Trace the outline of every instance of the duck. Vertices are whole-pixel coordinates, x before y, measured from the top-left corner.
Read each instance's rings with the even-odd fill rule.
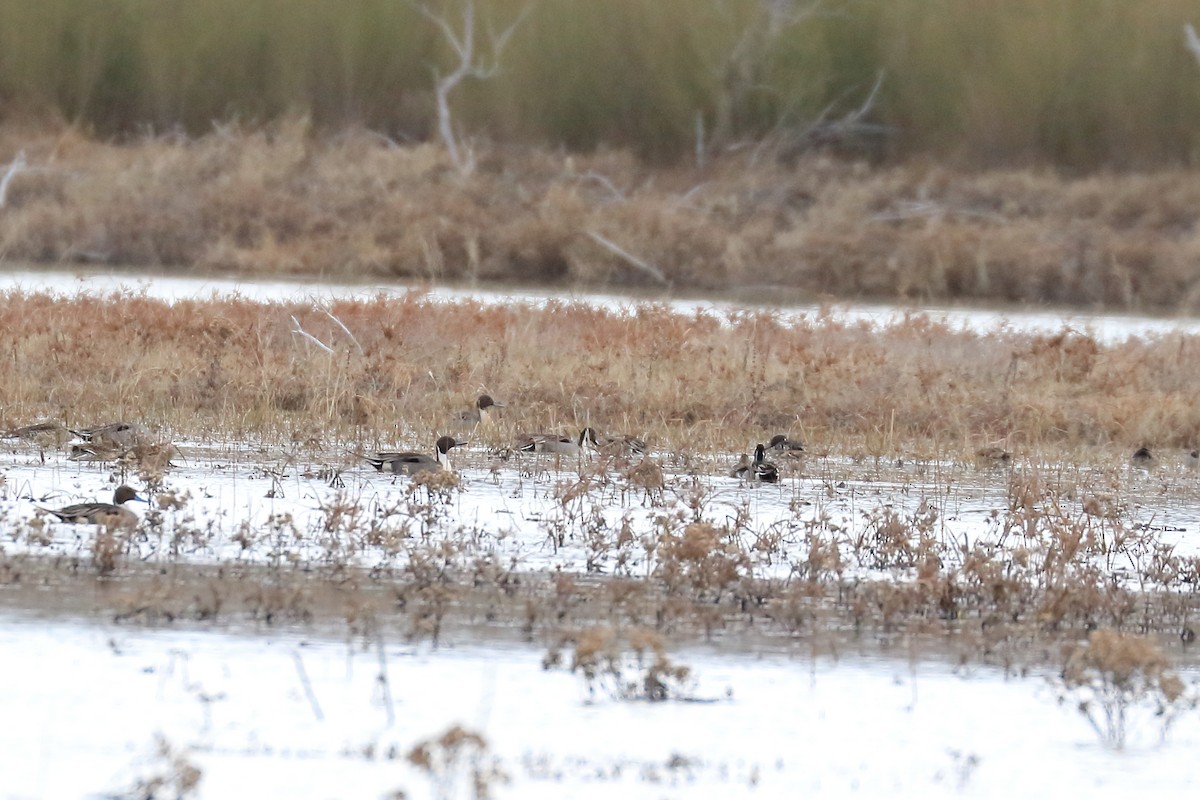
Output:
[[[1186,460],[1187,467],[1192,470],[1200,469],[1200,450],[1194,449],[1188,453]]]
[[[765,460],[765,454],[766,448],[760,443],[755,448],[753,461],[746,454],[742,454],[740,461],[730,472],[730,477],[746,480],[770,483],[778,483],[778,467],[773,463]]]
[[[489,395],[484,394],[479,396],[470,409],[460,412],[451,419],[452,423],[461,426],[485,425],[490,423],[494,409],[507,407],[505,403],[497,401]]]
[[[70,433],[63,423],[53,420],[48,420],[34,423],[7,430],[2,434],[3,438],[30,440],[42,445],[54,444],[60,445],[70,438]]]
[[[128,485],[121,485],[115,489],[113,503],[95,502],[74,504],[58,509],[41,509],[57,517],[63,522],[79,524],[94,524],[109,527],[133,528],[139,523],[139,516],[123,505],[129,501],[148,502],[138,495],[137,491]]]
[[[577,439],[556,434],[540,433],[525,434],[518,437],[515,444],[515,449],[520,452],[545,454],[582,455],[584,444],[589,442],[594,434],[590,428],[584,428]]]
[[[783,434],[778,434],[773,436],[767,446],[767,449],[779,452],[794,457],[798,457],[800,453],[805,451],[803,444],[798,440],[794,440]]]
[[[644,455],[646,448],[645,440],[626,434],[619,434],[608,436],[597,433],[592,427],[586,427],[583,432],[586,442],[591,444],[595,449],[606,455],[617,456]]]
[[[421,472],[439,470],[451,470],[447,452],[454,447],[465,445],[465,441],[458,440],[450,436],[443,436],[436,440],[434,455],[414,452],[379,452],[362,456],[378,471],[410,475]]]
[[[71,433],[91,445],[106,449],[127,449],[145,441],[149,439],[150,433],[146,426],[139,423],[120,421],[88,428],[69,429]]]
[[[739,479],[745,479],[751,474],[753,467],[750,457],[744,453],[740,457],[738,464],[733,467],[729,473],[729,477]]]
[[[1152,453],[1146,446],[1142,446],[1135,451],[1131,457],[1131,462],[1136,466],[1147,467],[1151,465],[1154,459]]]

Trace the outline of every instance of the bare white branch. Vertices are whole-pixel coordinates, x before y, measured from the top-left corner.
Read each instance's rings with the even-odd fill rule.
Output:
[[[323,308],[321,310],[336,324],[337,324],[350,339],[358,350],[360,354],[364,353],[363,349],[358,341],[345,324],[327,309]]]
[[[1198,36],[1196,30],[1190,22],[1184,24],[1185,45],[1197,60],[1200,64],[1200,36]]]
[[[609,178],[600,173],[593,171],[588,171],[577,176],[578,181],[593,181],[599,184],[608,190],[618,202],[622,202],[626,200],[626,194],[616,187]]]
[[[595,231],[587,231],[587,234],[591,239],[626,261],[626,262],[644,272],[659,283],[663,285],[669,285],[668,279],[657,267],[635,256],[615,243]]]
[[[293,315],[291,319],[295,327],[293,328],[292,333],[300,335],[310,341],[329,354],[333,354],[335,351],[311,334],[304,330],[295,316]]]
[[[490,45],[489,61],[485,63],[476,52],[476,0],[461,0],[461,34],[446,16],[437,14],[426,5],[420,4],[415,7],[438,28],[457,57],[457,61],[452,70],[443,76],[434,68],[436,102],[439,134],[452,161],[461,174],[471,174],[475,165],[474,155],[470,151],[464,152],[453,125],[449,99],[451,92],[466,78],[486,79],[498,74],[501,55],[515,31],[532,7],[527,5],[514,21],[498,35],[489,35]]]
[[[27,169],[27,162],[24,150],[21,150],[8,166],[2,178],[0,178],[0,208],[5,207],[7,202],[7,195],[11,181],[19,174]]]

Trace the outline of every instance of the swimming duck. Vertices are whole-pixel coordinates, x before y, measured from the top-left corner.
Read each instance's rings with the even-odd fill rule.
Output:
[[[560,435],[543,433],[525,434],[517,438],[515,445],[517,451],[529,453],[550,453],[568,455],[580,455],[583,451],[583,445],[590,440],[590,428],[584,428],[577,439]]]
[[[144,425],[121,421],[84,429],[70,429],[71,433],[93,446],[109,449],[128,448],[150,439],[150,432]]]
[[[1137,449],[1131,457],[1131,461],[1135,466],[1147,467],[1151,465],[1154,460],[1150,450],[1147,447],[1143,446]]]
[[[450,436],[442,436],[436,442],[434,455],[414,452],[380,452],[364,455],[365,459],[380,472],[411,475],[424,471],[450,469],[448,451],[454,447],[467,444]]]
[[[74,504],[58,509],[41,509],[54,515],[64,522],[79,524],[94,524],[109,527],[118,527],[133,528],[138,524],[139,518],[136,513],[124,507],[124,503],[131,501],[148,502],[137,494],[136,490],[127,485],[121,485],[115,490],[113,503],[94,502]]]
[[[798,440],[793,440],[784,434],[776,434],[770,441],[766,448],[788,455],[796,457],[805,450],[803,444]]]
[[[730,477],[746,480],[773,483],[778,482],[778,470],[775,464],[765,460],[765,448],[761,443],[756,445],[753,462],[746,454],[742,454],[741,459],[730,473]]]

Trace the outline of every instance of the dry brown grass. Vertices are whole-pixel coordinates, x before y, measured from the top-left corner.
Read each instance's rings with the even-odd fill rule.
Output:
[[[585,425],[646,435],[653,447],[692,462],[716,452],[738,452],[783,430],[800,436],[815,456],[832,451],[855,457],[935,456],[974,464],[979,448],[998,442],[1022,455],[1037,452],[1072,458],[1090,447],[1126,455],[1137,447],[1190,448],[1200,443],[1200,413],[1191,388],[1200,353],[1194,337],[1173,336],[1106,345],[1078,331],[1051,335],[954,330],[919,316],[885,330],[825,319],[784,325],[767,312],[721,319],[648,306],[628,315],[577,304],[552,303],[544,309],[430,302],[417,293],[398,298],[337,302],[330,309],[362,344],[361,354],[322,310],[299,304],[261,304],[235,299],[168,303],[139,296],[57,298],[13,293],[0,298],[0,424],[9,429],[46,418],[77,426],[123,419],[163,426],[168,433],[218,441],[251,435],[291,441],[295,447],[392,447],[399,437],[426,451],[449,417],[483,391],[509,402],[499,423],[471,434],[476,443],[503,446],[520,430],[553,430],[574,436]],[[329,355],[292,332],[292,317],[337,350]]]
[[[365,130],[318,137],[302,117],[254,131],[228,130],[195,139],[159,136],[118,146],[89,139],[72,128],[0,128],[0,164],[24,149],[36,170],[16,175],[0,220],[0,256],[8,260],[213,270],[244,275],[276,274],[432,280],[508,281],[555,286],[657,286],[654,274],[597,241],[598,234],[658,270],[676,290],[716,290],[770,296],[1029,302],[1147,310],[1194,310],[1200,303],[1196,231],[1200,185],[1190,171],[1097,175],[1074,179],[1026,169],[972,173],[918,163],[876,169],[816,156],[785,167],[734,153],[715,160],[706,170],[650,167],[621,152],[570,155],[526,148],[483,148],[479,170],[463,178],[437,145],[397,146]]]

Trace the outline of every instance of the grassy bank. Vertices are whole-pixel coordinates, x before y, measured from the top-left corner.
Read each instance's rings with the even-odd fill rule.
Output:
[[[423,442],[483,391],[508,402],[501,426],[479,435],[491,445],[506,445],[515,431],[551,429],[574,434],[585,424],[647,436],[655,447],[687,453],[736,452],[779,431],[792,431],[821,451],[878,459],[915,454],[968,459],[985,444],[1068,457],[1080,448],[1096,448],[1122,459],[1138,446],[1190,449],[1200,443],[1200,415],[1190,389],[1200,351],[1191,337],[1135,340],[1109,347],[1080,332],[1050,336],[1005,332],[983,334],[952,330],[920,317],[882,332],[853,323],[819,320],[784,326],[766,312],[722,320],[649,308],[628,316],[580,305],[551,305],[544,309],[436,303],[412,294],[404,299],[333,303],[329,310],[354,335],[354,342],[323,310],[302,304],[268,304],[232,299],[167,303],[142,297],[60,299],[11,293],[0,300],[0,405],[6,427],[50,416],[76,426],[127,418],[160,424],[190,436],[213,430],[224,436],[267,436],[356,446],[407,439]],[[335,347],[331,356],[293,332],[293,317],[310,333]]]
[[[253,131],[227,130],[195,140],[158,136],[120,145],[96,141],[71,128],[0,127],[0,164],[24,151],[30,167],[12,177],[0,215],[0,258],[12,262],[86,263],[255,274],[514,282],[540,285],[748,292],[806,298],[1035,303],[1145,311],[1194,311],[1200,301],[1200,263],[1196,234],[1200,186],[1190,170],[1068,178],[1037,170],[962,171],[920,163],[874,168],[812,155],[786,167],[752,152],[728,155],[700,170],[689,167],[650,168],[626,152],[610,151],[574,156],[539,149],[480,147],[478,169],[462,176],[439,145],[397,146],[362,128],[321,137],[302,117]]]
[[[1075,168],[1192,164],[1200,142],[1200,68],[1184,45],[1183,24],[1200,22],[1191,0],[1055,0],[838,0],[766,3],[761,0],[552,0],[538,3],[507,0],[480,4],[480,41],[528,11],[501,58],[501,72],[488,81],[467,81],[454,96],[455,113],[467,130],[500,141],[588,149],[601,144],[629,148],[658,159],[691,158],[699,129],[714,152],[744,142],[768,139],[784,153],[823,143],[875,155],[924,153],[965,159],[974,164],[1054,163]],[[45,109],[104,136],[181,130],[193,135],[210,131],[214,122],[268,123],[287,113],[306,113],[325,132],[362,124],[402,141],[424,141],[434,127],[433,70],[446,74],[454,67],[453,52],[435,24],[412,4],[387,0],[258,0],[251,2],[158,3],[141,0],[44,0],[0,3],[0,119]],[[830,125],[861,107],[880,78],[880,87],[868,114],[849,126]],[[461,0],[429,3],[444,20],[458,22]]]

